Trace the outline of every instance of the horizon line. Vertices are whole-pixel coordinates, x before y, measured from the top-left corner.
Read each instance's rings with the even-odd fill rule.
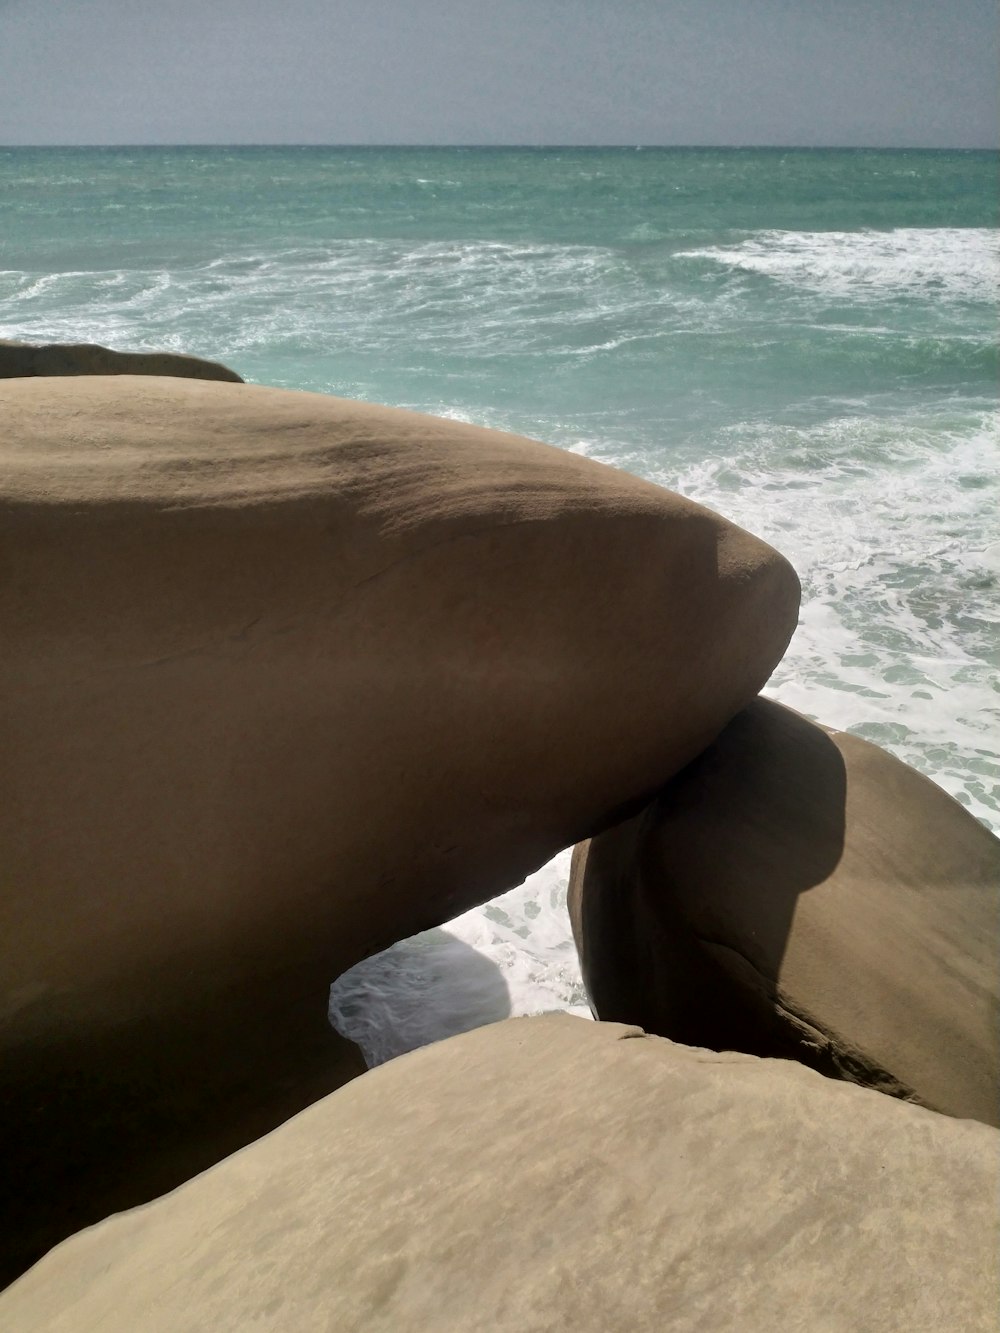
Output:
[[[220,148],[228,149],[251,148],[406,149],[422,150],[437,149],[520,151],[613,150],[634,151],[759,151],[948,152],[1000,152],[1000,145],[840,144],[766,143],[605,143],[459,143],[282,141],[211,141],[207,140],[165,141],[123,141],[88,143],[53,142],[47,143],[0,143],[0,151],[20,149],[77,149]]]

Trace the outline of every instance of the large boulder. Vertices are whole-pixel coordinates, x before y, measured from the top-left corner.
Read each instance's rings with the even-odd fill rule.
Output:
[[[236,1333],[248,1329],[303,1333],[566,1330],[694,1333],[701,1330],[938,1333],[995,1330],[998,1268],[996,1189],[1000,1134],[980,1124],[954,1121],[850,1085],[833,1083],[797,1064],[681,1048],[632,1028],[553,1015],[508,1021],[425,1048],[374,1070],[166,1198],[73,1237],[0,1297],[0,1324],[19,1333]]]
[[[243,383],[242,378],[232,370],[220,364],[189,355],[161,352],[119,352],[94,344],[30,344],[0,339],[0,378],[68,376],[85,375],[138,375],[167,376]]]
[[[353,963],[505,889],[689,762],[760,686],[782,653],[796,619],[798,580],[778,553],[716,515],[648,483],[555,448],[463,424],[310,394],[191,381],[127,377],[1,383],[0,614],[0,865],[2,869],[0,1056],[0,1140],[10,1145],[8,1205],[0,1229],[23,1250],[184,1179],[323,1093],[328,983]]]
[[[773,702],[758,700],[740,714],[699,758],[671,781],[642,813],[575,850],[569,895],[573,926],[593,1007],[601,1018],[640,1023],[647,1029],[692,1044],[800,1059],[827,1073],[857,1081],[951,1114],[1000,1124],[1000,843],[957,802],[913,769],[859,738],[824,728]]]

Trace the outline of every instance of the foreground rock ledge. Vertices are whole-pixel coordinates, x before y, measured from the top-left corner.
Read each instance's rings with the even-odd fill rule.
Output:
[[[0,1231],[22,1264],[77,1227],[175,1185],[325,1093],[343,1076],[326,1022],[328,983],[359,959],[492,897],[653,789],[700,751],[769,676],[796,623],[798,580],[776,551],[707,510],[626,474],[554,448],[471,426],[317,395],[177,379],[94,377],[0,382],[0,859],[5,887],[0,909],[0,1129],[7,1186]]]
[[[998,1268],[995,1195],[1000,1134],[977,1123],[955,1121],[847,1084],[831,1082],[797,1064],[681,1048],[632,1028],[552,1015],[504,1022],[404,1056],[363,1076],[265,1138],[153,1205],[113,1219],[63,1244],[0,1298],[0,1323],[18,1333],[199,1333],[203,1330],[483,1330],[640,1330],[841,1331],[994,1331]]]
[[[165,352],[120,352],[94,344],[31,344],[0,339],[0,378],[96,375],[134,375],[167,376],[243,383],[242,378],[226,366],[194,356]]]
[[[749,707],[637,817],[575,849],[568,900],[588,993],[600,1018],[640,1023],[645,1029],[692,1044],[798,1058],[820,1069],[953,1114],[998,1124],[1000,1106],[1000,841],[935,784],[875,745],[820,726],[775,703],[759,699]]]

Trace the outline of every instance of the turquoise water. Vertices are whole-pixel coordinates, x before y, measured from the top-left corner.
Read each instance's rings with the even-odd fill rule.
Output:
[[[0,150],[0,337],[99,341],[121,348],[164,347],[219,358],[252,380],[392,403],[523,432],[633,470],[700,499],[772,541],[793,560],[804,582],[802,625],[768,690],[808,714],[876,741],[927,773],[990,825],[1000,828],[1000,520],[997,305],[1000,288],[996,154],[982,152],[783,150],[152,148]],[[503,901],[466,916],[450,936],[394,953],[396,971],[359,979],[350,1008],[379,994],[404,996],[400,968],[419,978],[453,965],[459,939],[502,966],[518,1010],[583,999],[560,911],[562,860]]]

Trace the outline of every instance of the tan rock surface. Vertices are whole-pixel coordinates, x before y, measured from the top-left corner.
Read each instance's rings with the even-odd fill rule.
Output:
[[[602,1018],[629,1022],[691,1044],[798,1058],[826,1072],[868,1084],[954,1115],[1000,1123],[1000,843],[959,804],[916,771],[860,738],[827,730],[772,702],[758,700],[740,714],[704,754],[674,779],[642,814],[576,849],[568,897],[591,1003]]]
[[[685,764],[757,690],[782,653],[795,621],[799,586],[791,568],[770,548],[706,510],[620,472],[540,444],[453,422],[315,395],[183,380],[98,377],[0,382],[3,496],[0,500],[0,857],[6,888],[0,907],[0,1110],[7,1116],[9,1202],[0,1230],[24,1244],[51,1224],[53,1198],[99,1218],[129,1190],[134,1203],[183,1178],[324,1092],[328,983],[357,960],[500,892]]]
[[[224,365],[192,356],[165,352],[120,352],[92,344],[30,344],[0,339],[0,379],[14,377],[97,375],[139,375],[168,376],[243,383],[242,378]]]
[[[692,1050],[622,1027],[551,1015],[505,1022],[425,1048],[374,1070],[166,1198],[73,1237],[0,1297],[0,1323],[12,1333],[198,1333],[246,1330],[527,1333],[531,1330],[782,1333],[994,1331],[998,1296],[996,1192],[1000,1135],[986,1126],[946,1118],[816,1074],[795,1063]]]

